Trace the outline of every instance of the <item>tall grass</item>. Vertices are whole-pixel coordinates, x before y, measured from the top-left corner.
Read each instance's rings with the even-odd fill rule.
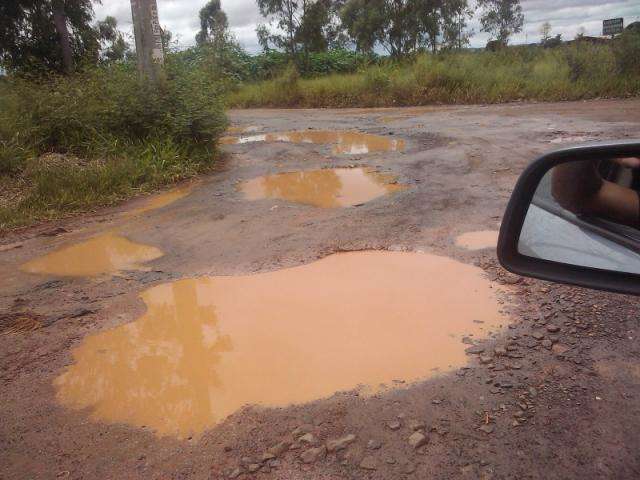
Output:
[[[640,74],[636,66],[640,63],[640,35],[637,40],[629,40],[629,44],[595,45],[583,42],[552,49],[532,48],[511,48],[496,52],[454,52],[435,55],[421,54],[409,61],[371,66],[353,74],[337,74],[310,79],[293,78],[291,71],[273,80],[244,85],[229,96],[228,104],[233,107],[373,107],[419,105],[443,103],[494,103],[521,100],[555,101],[605,97],[621,97],[638,95],[640,91]],[[287,82],[288,91],[282,89],[282,82]]]
[[[117,65],[89,70],[70,77],[55,77],[44,80],[12,77],[0,82],[0,230],[70,213],[110,204],[137,193],[151,190],[205,170],[211,166],[216,156],[216,143],[226,126],[220,87],[205,70],[168,63],[166,81],[157,87],[139,83],[134,65]]]

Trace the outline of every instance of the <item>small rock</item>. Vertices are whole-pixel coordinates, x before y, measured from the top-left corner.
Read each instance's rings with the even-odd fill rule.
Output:
[[[547,339],[546,339],[541,342],[541,343],[544,348],[548,350],[550,350],[552,347],[553,343],[551,340]]]
[[[240,468],[236,468],[236,469],[229,473],[228,478],[233,479],[234,479],[241,475],[242,471]]]
[[[493,359],[491,356],[484,355],[480,355],[479,359],[481,364],[486,364],[484,365],[491,363]]]
[[[272,468],[277,468],[279,467],[281,462],[277,459],[273,459],[268,462],[269,467]]]
[[[385,461],[388,464],[392,465],[396,463],[396,460],[392,457],[387,457]]]
[[[548,332],[553,333],[559,332],[560,331],[560,327],[556,325],[552,324],[548,324],[546,328]]]
[[[489,434],[493,433],[494,429],[493,425],[488,424],[484,424],[480,426],[479,429],[487,434]]]
[[[536,388],[532,387],[529,387],[528,392],[530,396],[534,398],[538,396],[538,392]]]
[[[321,458],[323,458],[326,454],[326,446],[321,446],[319,447],[311,448],[307,450],[300,455],[301,460],[305,463],[309,464],[314,462]]]
[[[410,463],[409,463],[405,465],[403,469],[403,473],[407,474],[411,474],[415,472],[416,468],[414,464]]]
[[[249,464],[247,468],[250,473],[254,473],[258,471],[263,466],[260,464]]]
[[[498,356],[503,356],[507,353],[505,348],[503,347],[495,347],[494,350],[495,355]]]
[[[326,447],[328,452],[332,452],[339,451],[344,449],[357,438],[354,434],[349,434],[345,436],[337,439],[331,440],[326,441]]]
[[[415,449],[417,449],[429,442],[428,441],[428,437],[420,432],[416,431],[409,437],[408,441],[410,445],[411,446]]]
[[[290,443],[291,442],[283,441],[271,447],[268,451],[268,452],[272,454],[276,457],[278,457],[284,453],[289,449]]]
[[[261,460],[262,462],[266,462],[276,458],[276,455],[272,453],[268,452],[266,452],[262,455]]]
[[[466,353],[473,354],[480,354],[484,352],[484,347],[478,345],[474,345],[466,349],[465,350]]]
[[[39,234],[39,236],[46,236],[50,237],[59,235],[63,233],[67,233],[69,231],[62,227],[57,227],[52,229],[44,231]]]
[[[240,458],[240,464],[243,465],[247,465],[255,462],[249,457],[245,457],[247,456]]]
[[[409,424],[409,429],[413,431],[422,430],[426,429],[426,423],[422,421],[416,420],[412,420]]]
[[[378,440],[372,439],[368,441],[367,446],[368,449],[375,450],[379,449],[382,447],[382,443]]]
[[[387,423],[387,427],[392,430],[397,430],[401,428],[401,422],[396,420],[395,420]]]
[[[313,433],[314,429],[313,425],[309,424],[305,424],[298,426],[292,433],[293,437],[298,437],[304,434],[309,433]]]
[[[502,279],[505,284],[514,285],[519,283],[522,282],[522,277],[521,277],[514,275],[504,275],[506,276]]]
[[[366,455],[363,459],[360,464],[360,468],[368,470],[376,470],[377,468],[377,463],[374,457],[370,455]]]
[[[553,353],[557,355],[562,355],[568,351],[569,347],[566,346],[561,344],[553,344],[552,349]]]
[[[537,340],[542,340],[545,336],[545,334],[543,332],[539,331],[534,331],[531,336]]]
[[[311,433],[307,433],[303,435],[297,440],[300,442],[305,443],[309,445],[315,445],[317,441],[315,436]]]
[[[441,404],[441,400],[435,399],[433,399],[432,402],[432,404],[436,405],[440,405]]]

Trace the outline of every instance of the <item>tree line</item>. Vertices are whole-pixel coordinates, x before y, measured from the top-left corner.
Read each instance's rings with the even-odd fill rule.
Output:
[[[274,50],[285,52],[293,57],[336,49],[355,49],[358,53],[371,54],[378,46],[394,57],[400,57],[422,50],[459,49],[468,45],[472,32],[468,27],[469,21],[476,13],[467,0],[255,0],[265,21],[256,28],[259,43],[265,53]],[[118,29],[116,19],[111,17],[95,22],[91,0],[13,0],[0,2],[0,65],[8,71],[55,71],[69,74],[79,65],[121,61],[131,57],[130,43]],[[524,20],[520,0],[477,0],[481,30],[490,34],[496,46],[506,45],[512,35],[521,31]],[[228,20],[219,0],[209,0],[199,12],[200,29],[195,38],[197,45],[210,45],[221,48],[235,44],[228,28]],[[162,40],[166,47],[171,40],[171,33],[165,30]]]
[[[399,57],[419,50],[458,49],[467,45],[473,32],[468,29],[469,21],[475,13],[467,0],[256,0],[262,16],[270,21],[258,26],[257,33],[260,44],[265,51],[275,47],[294,55],[300,53],[325,51],[334,48],[354,47],[360,53],[372,53],[377,46],[382,47],[390,56]],[[479,0],[476,5],[480,11],[481,29],[502,45],[506,45],[512,35],[521,31],[524,21],[520,0]]]

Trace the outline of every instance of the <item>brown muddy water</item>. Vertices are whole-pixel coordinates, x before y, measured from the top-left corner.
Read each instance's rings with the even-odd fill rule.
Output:
[[[345,131],[329,131],[310,130],[306,131],[296,131],[277,133],[273,133],[236,137],[224,137],[220,139],[220,144],[242,144],[258,142],[279,142],[306,143],[328,145],[333,145],[332,150],[334,154],[362,154],[378,152],[401,151],[406,147],[404,140],[364,133]]]
[[[48,254],[25,263],[20,267],[22,271],[39,274],[46,274],[64,276],[84,276],[88,277],[128,270],[139,270],[144,268],[141,264],[163,256],[163,252],[155,247],[137,243],[112,232],[107,232],[82,242],[61,248]]]
[[[149,428],[158,434],[183,438],[196,436],[246,405],[281,406],[303,403],[360,387],[365,394],[399,386],[399,382],[415,382],[467,364],[462,336],[481,337],[510,322],[500,310],[496,288],[478,268],[444,257],[421,253],[368,251],[335,254],[307,265],[254,275],[186,279],[156,286],[142,293],[147,310],[137,321],[86,337],[73,352],[74,363],[54,381],[59,403],[75,409],[89,409],[92,419]]]
[[[479,231],[469,232],[459,235],[455,240],[456,246],[470,250],[479,250],[489,248],[496,248],[498,239],[499,232],[497,231],[485,230],[487,231]]]
[[[259,177],[240,184],[239,188],[247,200],[255,200],[269,198],[275,198],[325,208],[346,207],[362,204],[378,197],[402,190],[405,186],[397,184],[397,179],[392,175],[379,173],[370,169],[360,168],[336,168],[318,170],[289,172]]]
[[[133,216],[137,215],[161,208],[173,203],[178,200],[185,197],[190,194],[193,187],[192,185],[177,188],[161,193],[153,195],[144,201],[143,205],[127,213],[128,216]]]

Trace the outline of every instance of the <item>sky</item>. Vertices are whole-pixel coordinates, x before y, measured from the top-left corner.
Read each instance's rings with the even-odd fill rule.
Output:
[[[573,39],[582,27],[588,35],[601,35],[602,20],[610,18],[623,17],[626,25],[634,21],[640,21],[640,0],[521,0],[525,19],[523,32],[510,39],[513,44],[535,42],[540,39],[540,26],[547,21],[551,24],[553,35],[562,34],[563,39]],[[195,35],[199,28],[198,12],[207,0],[157,0],[160,19],[160,23],[177,37],[179,46],[186,47],[193,45]],[[227,14],[231,31],[242,46],[251,53],[259,52],[259,47],[255,31],[256,25],[266,21],[261,16],[255,0],[221,0],[222,8]],[[116,17],[121,31],[132,32],[130,0],[102,0],[102,4],[94,5],[97,20],[109,15]],[[489,37],[480,31],[479,21],[477,13],[468,26],[475,32],[471,39],[471,47],[483,47]]]

